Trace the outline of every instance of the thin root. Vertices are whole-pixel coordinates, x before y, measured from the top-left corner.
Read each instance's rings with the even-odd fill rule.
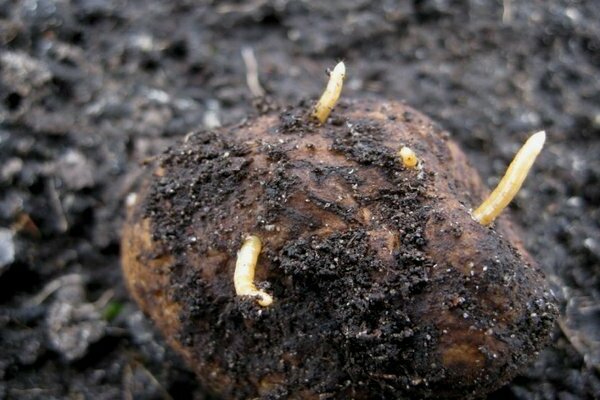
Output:
[[[273,302],[272,296],[257,288],[254,283],[255,269],[262,246],[260,239],[256,236],[249,236],[244,242],[238,253],[234,276],[234,285],[237,296],[253,296],[258,297],[258,304],[264,307],[270,306]]]
[[[540,131],[530,137],[518,152],[508,168],[504,176],[491,194],[472,214],[473,218],[483,225],[490,225],[495,219],[512,200],[520,189],[538,155],[542,149],[545,142],[546,135],[544,131]]]
[[[340,96],[342,90],[344,77],[345,77],[345,64],[341,62],[338,63],[330,74],[330,78],[326,87],[326,88],[314,109],[313,115],[320,123],[324,123],[335,106]]]

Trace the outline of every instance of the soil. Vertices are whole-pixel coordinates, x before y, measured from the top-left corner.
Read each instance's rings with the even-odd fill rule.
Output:
[[[560,303],[561,315],[549,347],[511,383],[490,395],[489,399],[596,399],[600,393],[600,144],[600,4],[594,1],[462,2],[448,0],[376,1],[299,2],[258,0],[246,2],[132,2],[4,0],[0,6],[0,398],[162,398],[203,399],[209,396],[127,295],[120,270],[119,246],[127,196],[136,186],[143,164],[190,131],[235,123],[270,107],[268,101],[255,102],[256,87],[245,77],[251,66],[241,50],[251,49],[256,59],[259,80],[270,101],[286,105],[317,98],[326,80],[325,69],[343,58],[348,68],[343,97],[376,96],[404,101],[435,119],[461,146],[491,188],[520,144],[532,132],[546,128],[549,138],[529,180],[510,208],[524,233],[525,246],[544,270]],[[286,121],[293,130],[295,117],[290,115]]]

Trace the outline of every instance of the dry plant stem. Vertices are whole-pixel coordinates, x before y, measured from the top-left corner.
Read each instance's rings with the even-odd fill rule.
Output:
[[[414,151],[408,147],[404,146],[403,146],[398,153],[400,157],[404,167],[409,168],[416,168],[418,164],[419,161]]]
[[[242,58],[246,67],[246,81],[249,88],[253,96],[258,97],[264,96],[265,92],[260,83],[258,75],[258,65],[253,49],[249,47],[244,47],[241,51]]]
[[[321,123],[325,122],[336,104],[340,96],[342,90],[344,77],[345,77],[345,66],[343,62],[338,63],[330,74],[330,78],[326,88],[314,109],[313,116]]]
[[[520,189],[524,181],[536,158],[542,149],[545,141],[546,135],[544,131],[540,131],[530,137],[517,153],[500,182],[491,194],[472,214],[473,218],[483,225],[490,225],[495,219],[512,200]]]
[[[274,302],[272,296],[257,288],[254,284],[255,269],[262,246],[260,239],[256,236],[249,236],[244,242],[241,249],[238,253],[234,275],[234,284],[237,296],[257,296],[259,305],[266,307],[271,305]]]

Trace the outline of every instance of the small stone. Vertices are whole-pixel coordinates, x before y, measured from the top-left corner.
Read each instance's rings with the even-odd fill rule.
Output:
[[[16,175],[20,173],[23,167],[23,161],[19,158],[15,157],[8,159],[2,167],[0,174],[1,179],[5,181],[12,181]]]
[[[126,322],[125,323],[131,335],[133,341],[144,355],[150,359],[157,362],[163,361],[165,354],[165,348],[156,338],[152,326],[144,316],[142,312],[132,310],[129,312],[122,313],[127,316]]]
[[[34,58],[23,52],[15,52],[5,51],[0,56],[0,76],[3,82],[10,82],[9,87],[22,96],[26,96],[31,93],[33,89],[38,88],[48,82],[52,78],[52,74],[47,66],[39,60]]]
[[[4,228],[0,228],[0,274],[7,267],[14,262],[15,256],[15,247],[13,237],[13,232],[9,229]]]
[[[19,362],[23,365],[33,365],[39,358],[43,353],[45,349],[42,344],[35,336],[36,335],[31,334],[27,339],[23,341],[23,345],[22,352],[18,356]]]
[[[73,150],[69,150],[61,157],[58,163],[58,172],[66,187],[72,190],[78,190],[94,186],[93,166],[85,157],[82,153]]]
[[[103,337],[105,333],[106,323],[101,314],[94,304],[85,302],[85,292],[82,279],[70,281],[56,291],[56,300],[51,304],[47,317],[47,331],[51,346],[68,361],[75,361],[85,356],[90,345]]]
[[[596,257],[600,258],[600,243],[596,240],[593,238],[589,237],[585,239],[583,243],[585,248],[595,255]]]

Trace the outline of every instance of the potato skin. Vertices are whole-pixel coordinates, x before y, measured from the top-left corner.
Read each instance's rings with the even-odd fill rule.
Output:
[[[124,229],[122,245],[124,274],[130,291],[143,310],[151,316],[172,346],[182,354],[206,387],[222,398],[478,398],[508,382],[546,343],[556,316],[556,307],[539,268],[524,249],[506,214],[500,217],[494,227],[482,227],[468,213],[488,193],[460,149],[430,119],[403,104],[370,100],[355,100],[339,105],[330,123],[321,126],[308,122],[303,107],[265,115],[226,129],[194,133],[162,155],[143,182]],[[276,302],[264,309],[254,299],[236,297],[232,280],[237,252],[247,234],[259,235],[264,245],[256,271],[257,282],[267,282]],[[423,170],[405,169],[395,154],[403,144],[411,147],[422,161]]]

